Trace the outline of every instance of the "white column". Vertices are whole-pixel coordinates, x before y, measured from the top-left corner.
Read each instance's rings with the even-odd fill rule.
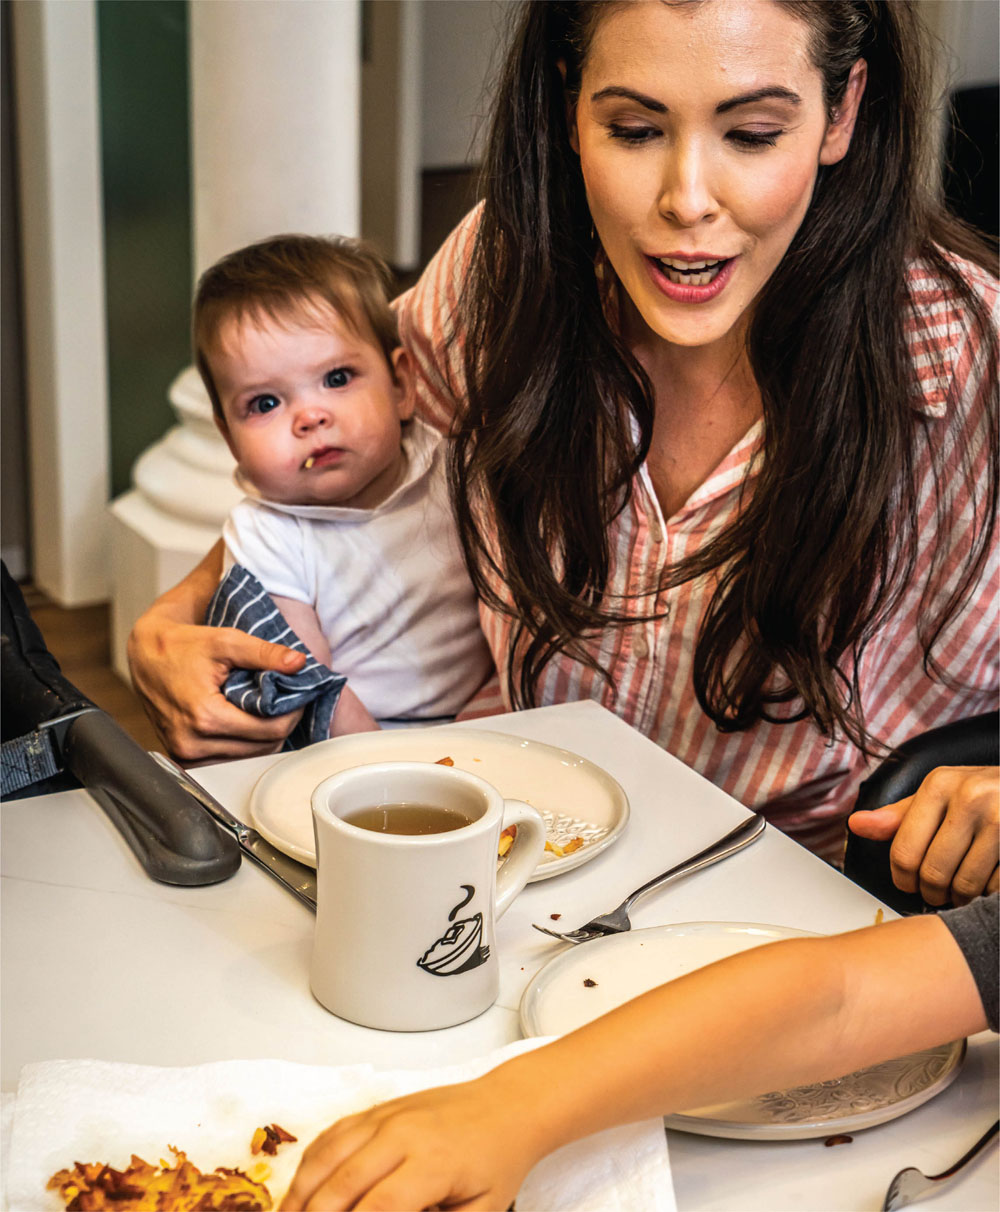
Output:
[[[34,581],[51,597],[67,607],[105,599],[107,592],[107,504],[109,475],[105,307],[98,101],[96,8],[92,0],[70,4],[45,0],[11,6],[16,84],[28,427]]]
[[[359,0],[191,0],[190,43],[194,257],[196,275],[226,253],[251,241],[282,232],[358,234],[360,203],[359,155],[360,101]],[[180,422],[139,458],[133,471],[134,489],[112,503],[112,635],[114,668],[127,676],[125,646],[133,621],[150,602],[192,567],[217,539],[224,518],[238,495],[232,481],[233,461],[212,423],[210,405],[196,372],[191,366],[179,374],[168,395]]]

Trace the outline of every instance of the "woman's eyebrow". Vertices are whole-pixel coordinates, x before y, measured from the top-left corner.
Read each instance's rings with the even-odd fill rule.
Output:
[[[800,95],[786,87],[774,85],[762,87],[739,95],[721,102],[716,106],[715,113],[722,114],[735,108],[767,99],[777,99],[796,105],[802,104]],[[638,91],[624,86],[608,86],[592,94],[591,103],[610,98],[622,98],[634,101],[654,113],[663,114],[668,112],[668,107],[662,102]]]
[[[632,100],[655,113],[666,113],[668,108],[665,104],[649,96],[632,89],[622,86],[608,86],[592,94],[590,102],[596,102],[608,98],[622,98]]]
[[[794,105],[800,105],[802,100],[801,96],[792,90],[784,87],[775,85],[762,87],[723,101],[716,106],[716,113],[722,114],[740,106],[754,103],[761,100],[770,99],[776,99],[788,102]]]

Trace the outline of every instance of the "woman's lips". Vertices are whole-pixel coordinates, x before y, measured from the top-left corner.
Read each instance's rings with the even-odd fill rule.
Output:
[[[646,259],[653,281],[660,291],[672,300],[683,303],[702,303],[713,299],[725,288],[732,276],[738,257],[726,258],[714,258],[709,255],[688,258],[656,257],[647,255]]]
[[[325,467],[335,464],[341,460],[344,453],[341,448],[327,447],[314,452],[304,462],[304,469],[309,470],[315,467]]]

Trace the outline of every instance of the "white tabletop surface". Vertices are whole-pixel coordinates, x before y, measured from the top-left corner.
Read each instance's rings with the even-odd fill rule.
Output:
[[[633,888],[716,839],[744,818],[746,809],[594,703],[579,703],[475,721],[471,726],[512,733],[574,750],[611,772],[629,797],[633,815],[620,840],[577,870],[528,886],[496,927],[502,984],[498,1002],[481,1017],[446,1031],[398,1035],[358,1027],[331,1016],[310,995],[308,973],[313,917],[309,911],[250,862],[223,884],[199,888],[172,887],[151,882],[95,802],[83,790],[0,804],[2,832],[2,1089],[12,1092],[25,1062],[82,1057],[158,1065],[190,1065],[213,1060],[272,1057],[309,1063],[372,1063],[417,1069],[468,1059],[520,1037],[516,1009],[526,983],[561,947],[530,928],[557,912],[569,927],[617,904]],[[910,1164],[932,1175],[950,1166],[997,1116],[997,1038],[986,1033],[971,1040],[969,1054],[956,1083],[926,1105],[895,1121],[856,1134],[851,1144],[826,1149],[822,1140],[774,1143],[720,1140],[671,1131],[668,1135],[678,1206],[684,1212],[796,1209],[802,1212],[878,1210],[891,1175]],[[635,927],[699,920],[765,922],[830,934],[874,923],[878,902],[779,832],[769,828],[749,850],[642,900],[631,915]],[[995,1148],[968,1169],[966,1180],[921,1203],[928,1211],[995,1212],[1000,1200]],[[236,814],[243,817],[254,782],[278,757],[201,768],[196,776]]]

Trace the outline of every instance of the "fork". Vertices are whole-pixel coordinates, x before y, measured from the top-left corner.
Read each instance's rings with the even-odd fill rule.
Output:
[[[534,924],[536,930],[566,942],[577,944],[610,934],[628,931],[632,928],[628,913],[636,900],[644,894],[691,873],[714,864],[749,845],[764,831],[766,821],[762,816],[754,815],[714,843],[636,889],[614,910],[596,917],[578,929],[565,932],[557,932],[547,927]]]
[[[949,1168],[937,1175],[927,1176],[915,1167],[908,1167],[898,1172],[890,1182],[882,1208],[882,1212],[891,1212],[909,1205],[913,1201],[933,1188],[938,1183],[953,1177],[973,1158],[979,1153],[1000,1130],[1000,1121],[997,1121],[963,1156]]]

